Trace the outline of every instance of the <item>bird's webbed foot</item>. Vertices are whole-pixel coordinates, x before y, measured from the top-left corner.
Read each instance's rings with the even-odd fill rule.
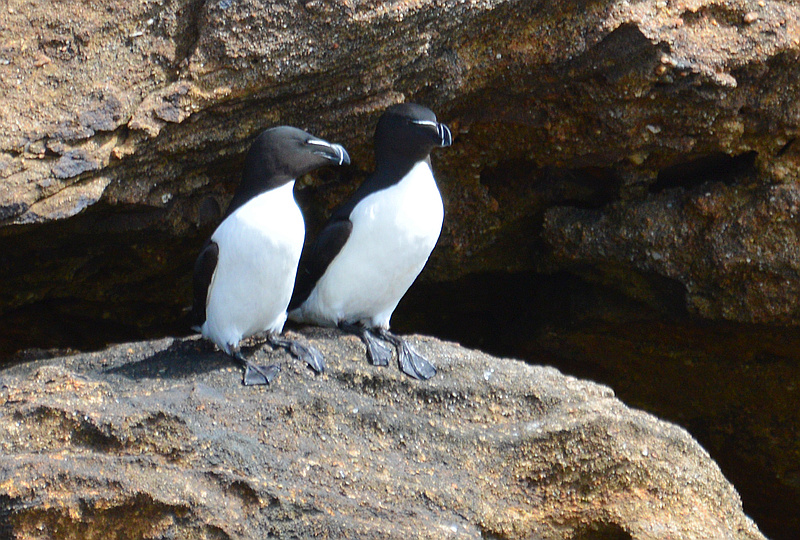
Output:
[[[392,350],[388,347],[369,330],[363,326],[341,322],[338,326],[341,330],[358,336],[366,346],[367,350],[367,356],[372,365],[379,366],[388,366],[392,356]]]
[[[246,386],[261,385],[265,385],[269,384],[273,381],[280,371],[280,366],[275,364],[260,366],[252,363],[246,359],[238,347],[232,347],[232,357],[244,366],[245,370],[242,383]]]
[[[298,341],[276,336],[268,336],[268,341],[271,346],[285,349],[293,356],[305,362],[317,373],[322,373],[325,368],[325,362],[324,357],[320,351],[314,347],[310,345],[303,344]]]
[[[423,356],[414,350],[405,340],[386,329],[381,328],[374,331],[383,339],[395,345],[398,355],[398,362],[401,370],[408,375],[416,379],[423,380],[431,379],[436,373],[436,368]]]

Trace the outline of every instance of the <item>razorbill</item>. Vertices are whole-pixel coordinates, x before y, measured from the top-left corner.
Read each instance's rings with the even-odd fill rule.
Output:
[[[278,374],[279,365],[257,366],[247,361],[241,353],[239,344],[242,339],[264,332],[270,345],[287,349],[293,355],[304,360],[318,373],[324,369],[324,358],[315,348],[279,337],[287,317],[287,307],[290,299],[305,235],[304,220],[292,194],[295,180],[302,175],[327,164],[350,164],[349,156],[342,146],[322,140],[294,127],[282,126],[266,130],[257,137],[246,156],[241,181],[220,224],[203,247],[195,265],[193,282],[194,288],[192,327],[245,366],[244,385],[267,384]]]
[[[428,379],[436,373],[435,368],[405,341],[389,331],[390,318],[399,302],[425,265],[440,235],[444,213],[442,200],[433,176],[429,153],[436,147],[447,147],[453,142],[451,132],[429,109],[415,104],[400,104],[388,108],[379,119],[374,138],[376,169],[344,204],[335,211],[301,261],[288,315],[295,321],[338,327],[359,336],[366,343],[368,359],[375,365],[388,365],[393,353],[381,340],[387,341],[396,347],[400,367],[406,374],[419,379]]]

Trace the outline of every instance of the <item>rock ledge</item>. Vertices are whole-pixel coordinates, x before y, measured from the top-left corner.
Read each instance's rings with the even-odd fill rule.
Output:
[[[739,497],[707,454],[684,430],[621,404],[607,387],[567,377],[552,369],[494,357],[430,338],[417,337],[414,344],[439,367],[439,375],[422,384],[403,377],[397,369],[368,366],[359,340],[317,328],[304,334],[328,359],[328,371],[319,377],[282,353],[256,346],[248,353],[282,362],[283,372],[270,388],[241,386],[239,369],[195,338],[125,344],[94,353],[31,361],[0,370],[0,535],[14,538],[247,538],[260,537],[445,538],[640,539],[764,538],[742,512]]]

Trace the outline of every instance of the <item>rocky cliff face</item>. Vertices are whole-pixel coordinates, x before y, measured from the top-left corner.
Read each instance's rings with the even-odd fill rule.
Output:
[[[282,373],[271,387],[242,387],[240,374],[221,353],[208,351],[196,340],[167,340],[118,346],[96,353],[29,362],[0,371],[0,505],[0,531],[17,538],[413,538],[674,539],[724,538],[750,540],[764,539],[742,512],[738,496],[705,451],[680,428],[623,406],[608,388],[563,376],[555,370],[497,358],[432,339],[415,340],[415,345],[439,367],[437,377],[424,383],[410,380],[396,369],[369,366],[359,339],[332,331],[316,331],[310,341],[326,355],[329,371],[317,377],[301,364],[258,346],[247,352],[265,362],[282,362]]]
[[[193,259],[233,192],[244,151],[261,129],[279,123],[294,124],[346,145],[355,163],[346,173],[327,171],[303,180],[297,193],[311,232],[371,169],[370,137],[378,114],[389,104],[410,99],[431,106],[454,131],[455,145],[433,157],[448,216],[442,238],[418,286],[397,314],[397,326],[453,337],[537,362],[550,362],[612,384],[627,400],[690,426],[743,493],[746,507],[773,538],[795,538],[800,531],[793,509],[800,503],[797,380],[798,374],[800,255],[797,244],[800,11],[792,2],[736,0],[537,2],[506,0],[379,2],[179,0],[88,3],[9,0],[0,10],[0,349],[6,354],[30,347],[96,348],[113,341],[183,333]]]

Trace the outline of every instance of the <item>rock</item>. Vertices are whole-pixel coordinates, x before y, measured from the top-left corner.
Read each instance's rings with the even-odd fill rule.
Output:
[[[445,282],[478,272],[554,269],[540,232],[544,210],[554,206],[604,208],[610,201],[648,201],[650,188],[682,166],[715,157],[745,162],[748,173],[732,181],[758,185],[791,184],[800,170],[796,138],[800,117],[795,105],[800,77],[800,8],[777,1],[723,5],[711,0],[664,2],[599,2],[584,10],[511,0],[444,3],[431,0],[394,3],[368,1],[346,4],[239,1],[160,0],[148,3],[113,1],[98,7],[74,0],[62,7],[73,16],[66,20],[45,1],[0,11],[0,90],[4,94],[0,139],[0,248],[19,254],[0,267],[0,315],[20,323],[24,314],[56,304],[69,315],[108,320],[126,337],[160,334],[174,327],[189,294],[189,279],[163,279],[189,273],[193,258],[215,222],[205,209],[225,207],[236,183],[243,153],[260,130],[277,123],[293,123],[348,146],[356,166],[342,178],[330,171],[304,180],[298,193],[312,232],[370,169],[372,129],[383,107],[407,99],[426,103],[453,127],[457,144],[434,158],[447,208],[446,230],[422,279]],[[750,292],[732,311],[724,298],[709,297],[710,307],[695,307],[704,316],[798,323],[792,308],[773,301],[774,285]],[[749,282],[765,274],[788,275],[792,289],[800,286],[781,264],[800,265],[793,254],[738,273],[736,279]],[[710,266],[696,295],[725,290],[730,274]],[[59,257],[48,265],[28,266],[51,250],[49,239],[79,234],[85,241],[59,246]],[[76,266],[96,269],[97,283],[92,286],[59,277],[74,274]],[[690,167],[678,188],[707,182],[710,171]],[[704,254],[710,241],[697,237],[692,249]],[[49,346],[45,332],[28,346]],[[144,304],[130,301],[146,291]],[[139,249],[130,249],[132,232]],[[742,200],[742,213],[753,210]]]
[[[711,169],[679,167],[718,156],[717,169],[728,159],[745,165],[746,172],[731,181],[748,185],[790,184],[800,170],[800,154],[793,143],[800,117],[793,107],[798,88],[798,8],[776,1],[724,7],[710,0],[691,2],[598,3],[580,12],[517,1],[383,3],[368,1],[344,5],[307,1],[300,10],[286,3],[163,0],[150,4],[115,1],[98,8],[75,0],[62,8],[73,15],[67,21],[44,1],[0,11],[0,84],[4,129],[0,131],[0,249],[16,254],[0,264],[0,316],[20,327],[31,312],[57,308],[65,316],[107,321],[115,328],[104,340],[70,344],[85,347],[102,345],[120,335],[129,338],[175,331],[189,294],[189,275],[193,258],[231,195],[248,142],[264,127],[290,122],[347,145],[357,165],[337,184],[334,171],[305,180],[299,192],[311,233],[370,169],[370,135],[381,109],[400,100],[423,101],[453,126],[457,144],[434,158],[447,208],[447,227],[422,279],[442,282],[478,272],[564,268],[563,260],[550,261],[548,248],[566,252],[557,234],[540,235],[543,213],[552,206],[602,209],[616,199],[638,204],[666,178],[679,188],[707,182]],[[708,264],[690,301],[703,316],[781,323],[798,323],[793,307],[773,299],[774,283],[734,300],[724,298],[732,274]],[[785,269],[800,265],[795,253],[742,268],[734,276],[739,287],[765,275],[787,277],[791,288],[800,289],[800,280]],[[693,280],[686,258],[709,250],[711,240],[696,235],[681,269],[663,272]],[[20,346],[51,346],[47,330]],[[72,278],[88,267],[93,284]],[[757,200],[742,200],[739,210],[746,215]]]
[[[544,236],[553,247],[556,258],[569,266],[592,268],[599,274],[603,268],[619,268],[631,274],[664,276],[680,283],[685,290],[685,302],[690,311],[705,318],[751,323],[796,324],[800,319],[800,282],[794,279],[800,272],[800,193],[795,184],[756,187],[732,186],[720,182],[689,190],[671,189],[643,200],[621,201],[600,211],[562,207],[547,210],[544,222]],[[623,281],[633,285],[638,279],[630,277]],[[638,297],[635,290],[627,290],[632,297]]]
[[[794,299],[800,289],[794,208],[800,165],[800,40],[800,7],[780,0],[657,0],[548,3],[513,0],[354,2],[236,0],[64,1],[53,11],[51,2],[10,0],[0,8],[0,337],[0,362],[25,347],[99,349],[109,343],[187,333],[183,308],[189,303],[193,260],[231,197],[246,148],[263,127],[290,122],[346,145],[355,163],[346,173],[327,171],[299,180],[297,192],[311,238],[332,207],[345,199],[371,168],[370,137],[379,113],[389,104],[409,99],[429,105],[454,130],[455,145],[433,157],[447,212],[442,238],[412,294],[431,293],[412,314],[401,303],[396,320],[429,319],[448,337],[464,331],[440,322],[463,316],[475,344],[509,336],[509,322],[536,330],[515,336],[517,347],[503,353],[551,362],[578,373],[590,364],[615,390],[640,392],[628,401],[690,427],[733,480],[762,529],[779,540],[800,538],[800,519],[791,517],[800,502],[796,388],[800,315]],[[643,305],[667,320],[634,322]],[[707,367],[696,380],[684,366],[696,365],[698,349]],[[596,326],[586,329],[586,304],[602,313]],[[571,310],[554,324],[547,315],[564,307],[572,299]],[[464,284],[483,284],[478,294],[465,294]],[[666,390],[652,402],[653,380]],[[696,349],[680,346],[688,332]],[[763,373],[760,384],[752,385],[753,370]],[[761,332],[774,336],[765,351]],[[705,375],[719,369],[732,379]],[[675,400],[670,387],[687,391]],[[527,321],[519,321],[521,297]]]
[[[64,153],[60,159],[53,165],[52,171],[54,176],[59,179],[63,179],[75,177],[85,172],[100,168],[100,164],[91,160],[90,156],[85,151],[79,150],[71,150]]]
[[[490,356],[430,338],[417,337],[413,341],[440,369],[436,377],[424,384],[406,378],[396,369],[369,366],[359,339],[328,330],[314,330],[304,336],[325,353],[329,370],[319,377],[283,354],[255,347],[247,354],[282,362],[283,370],[272,387],[242,387],[241,370],[194,338],[123,344],[100,352],[35,360],[0,370],[0,529],[10,538],[303,537],[376,538],[587,538],[764,539],[742,510],[738,496],[703,449],[682,429],[621,404],[607,387],[561,375],[557,370]]]

